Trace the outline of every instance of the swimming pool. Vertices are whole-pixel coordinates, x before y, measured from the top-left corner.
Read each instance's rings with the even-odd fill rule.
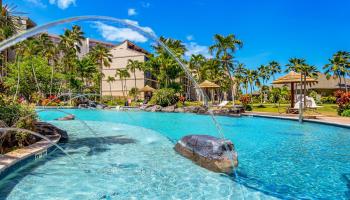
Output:
[[[124,112],[95,110],[73,110],[64,110],[74,114],[78,119],[83,120],[93,129],[93,133],[79,121],[52,122],[56,125],[68,131],[70,136],[69,143],[62,145],[72,157],[73,161],[59,152],[54,152],[45,158],[23,168],[0,182],[0,199],[141,199],[272,199],[276,198],[291,199],[350,199],[350,133],[349,129],[312,123],[299,124],[293,121],[252,117],[217,117],[227,138],[233,141],[239,154],[238,180],[225,175],[214,173],[204,169],[175,153],[173,149],[174,143],[183,136],[189,134],[205,134],[216,135],[216,129],[209,116],[203,115],[175,113]],[[65,114],[53,111],[39,113],[41,119],[50,121]]]

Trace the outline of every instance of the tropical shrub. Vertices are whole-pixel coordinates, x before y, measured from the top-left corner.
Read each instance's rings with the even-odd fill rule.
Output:
[[[342,116],[346,117],[350,117],[350,109],[346,109],[348,110],[344,110],[341,115]]]
[[[245,109],[247,108],[247,106],[251,101],[251,99],[249,95],[241,95],[239,101],[240,99],[240,101]]]
[[[337,101],[338,107],[338,114],[340,115],[346,110],[350,109],[350,92],[336,92]]]
[[[313,98],[314,99],[316,104],[321,104],[322,102],[321,101],[321,97],[320,96],[316,91],[312,90],[309,94],[309,96]]]
[[[133,97],[134,100],[135,98],[135,101],[140,93],[139,89],[134,87],[130,89],[132,90],[129,91],[129,96]]]
[[[0,120],[7,125],[5,126],[12,127],[21,128],[30,130],[34,130],[34,123],[36,120],[36,114],[33,106],[22,104],[16,101],[14,101],[9,98],[0,95]],[[31,144],[37,140],[37,138],[25,132],[5,132],[8,134],[3,135],[0,139],[0,153],[5,153],[17,147],[25,146]]]
[[[178,98],[174,89],[170,88],[164,88],[156,91],[151,99],[150,104],[156,104],[164,107],[167,106],[173,105],[177,103],[178,102]]]
[[[337,99],[336,97],[332,96],[329,96],[325,97],[321,97],[320,102],[323,104],[335,104]]]

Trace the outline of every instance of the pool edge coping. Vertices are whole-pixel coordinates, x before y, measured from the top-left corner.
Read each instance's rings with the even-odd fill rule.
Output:
[[[41,140],[28,146],[9,152],[5,154],[0,157],[0,181],[17,169],[25,165],[25,164],[22,163],[28,163],[25,161],[34,161],[46,155],[51,148],[56,146],[51,143],[43,139]],[[59,134],[55,134],[55,135],[46,136],[55,144],[56,144],[60,141],[61,137]]]

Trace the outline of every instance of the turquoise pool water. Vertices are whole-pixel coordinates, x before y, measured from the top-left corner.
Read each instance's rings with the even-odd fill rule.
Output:
[[[299,124],[293,121],[250,117],[233,118],[227,117],[216,117],[222,126],[225,136],[233,141],[239,154],[238,178],[234,179],[225,175],[210,172],[175,153],[172,148],[175,142],[183,136],[189,134],[205,134],[216,135],[216,129],[209,116],[192,114],[125,112],[90,110],[64,110],[76,115],[78,119],[83,120],[93,129],[93,133],[79,121],[61,122],[53,122],[58,126],[69,131],[70,141],[63,146],[75,161],[58,152],[54,152],[45,158],[23,168],[0,182],[0,199],[276,199],[350,199],[350,129],[311,123]],[[49,121],[65,115],[56,111],[40,112],[40,118]]]

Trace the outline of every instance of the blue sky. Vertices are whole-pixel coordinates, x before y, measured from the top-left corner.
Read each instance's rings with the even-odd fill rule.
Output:
[[[143,26],[151,27],[155,34],[182,40],[193,53],[199,52],[206,54],[206,47],[211,45],[213,41],[213,35],[217,33],[225,35],[232,33],[244,42],[244,47],[236,53],[236,59],[244,63],[250,68],[257,68],[260,64],[265,64],[271,60],[275,60],[284,65],[292,57],[298,57],[305,58],[308,62],[321,68],[334,53],[339,50],[350,51],[350,17],[348,13],[350,6],[350,0],[224,0],[178,0],[174,1],[158,0],[148,0],[142,1],[132,0],[9,0],[4,0],[4,4],[16,4],[18,11],[25,12],[39,25],[50,21],[72,16],[83,15],[101,15],[133,20]],[[84,29],[90,37],[94,37],[99,39],[112,40],[116,43],[128,36],[142,46],[146,46],[147,41],[141,38],[137,34],[128,32],[121,28],[116,29],[106,24],[95,24],[101,29],[95,30],[91,28]]]

